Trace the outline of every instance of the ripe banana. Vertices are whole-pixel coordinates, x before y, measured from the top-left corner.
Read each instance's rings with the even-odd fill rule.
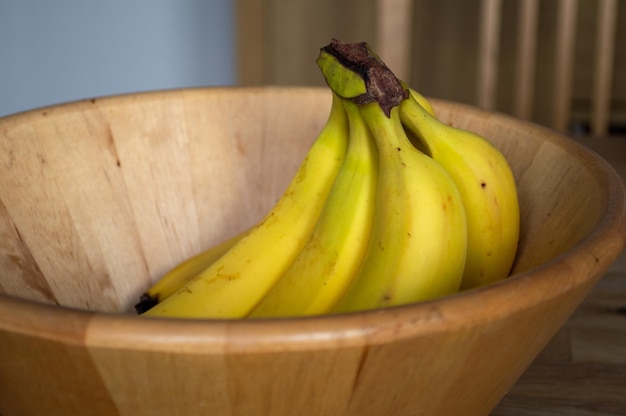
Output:
[[[515,257],[519,234],[519,208],[515,181],[508,163],[500,151],[484,138],[472,132],[448,126],[429,114],[413,97],[400,103],[400,117],[406,130],[414,135],[414,142],[436,161],[445,168],[454,180],[461,193],[467,218],[468,236],[467,259],[461,289],[468,289],[488,284],[507,277]]]
[[[408,88],[411,97],[417,101],[431,116],[436,117],[436,115],[434,109],[428,100],[421,94],[413,89],[409,88]]]
[[[332,92],[332,108],[327,122],[286,191],[268,214],[251,229],[190,259],[173,269],[147,291],[136,308],[142,315],[196,318],[229,318],[315,315],[333,312],[343,313],[411,303],[436,298],[489,283],[507,276],[515,256],[519,234],[519,209],[515,182],[507,161],[497,148],[479,135],[449,126],[439,121],[427,99],[397,78],[365,43],[347,44],[334,40],[321,50],[317,62]]]
[[[452,179],[440,165],[411,144],[400,121],[399,106],[409,95],[408,91],[366,44],[345,44],[334,40],[320,52],[326,55],[327,65],[321,68],[329,86],[335,93],[358,104],[359,111],[374,138],[378,152],[379,172],[372,233],[364,259],[349,289],[334,308],[334,312],[348,312],[404,304],[451,294],[458,290],[464,268],[467,245],[465,215],[460,194]],[[343,72],[354,72],[358,77]],[[353,91],[364,91],[357,96]]]
[[[170,296],[208,267],[235,245],[248,232],[245,231],[206,250],[184,261],[169,271],[144,293],[135,307],[138,313],[143,313]],[[308,296],[298,296],[299,302],[309,304],[309,311],[303,305],[296,307],[296,298],[292,293],[302,293],[294,288],[284,302],[278,294],[288,287],[287,283],[282,283],[272,290],[272,294],[266,297],[250,316],[275,316],[289,314],[319,314],[328,308],[328,304],[340,294],[342,285],[337,283],[341,280],[337,278],[330,279],[331,274],[340,274],[336,268],[324,273],[324,281],[325,289],[313,303]],[[435,114],[433,108],[423,95],[413,89],[409,89],[412,95],[424,109],[434,116]],[[350,125],[351,131],[359,128],[364,125],[362,121],[351,120]],[[341,225],[346,221],[339,221],[339,217],[356,218],[349,215],[342,209],[343,215],[337,214],[335,221]],[[319,249],[319,244],[316,249],[308,248],[303,251],[310,251],[309,255]],[[334,282],[335,288],[334,292],[328,287],[330,281]],[[312,284],[307,284],[307,294],[312,292]],[[290,281],[295,273],[292,273],[292,277],[283,277],[281,281]],[[344,106],[355,106],[344,99]],[[345,255],[335,257],[345,262]],[[330,61],[328,57],[321,55],[319,60],[326,59]],[[369,135],[369,131],[366,127],[362,133]],[[293,305],[291,312],[288,311],[288,305]],[[358,114],[353,114],[353,118],[362,117]],[[307,279],[298,279],[302,284]],[[321,272],[318,276],[318,281],[322,275]],[[290,269],[295,270],[293,264]],[[325,211],[330,210],[326,206]],[[353,94],[360,90],[356,89]],[[329,200],[334,199],[329,196]],[[344,203],[344,207],[349,205]],[[319,224],[316,228],[321,228]],[[269,306],[274,303],[274,307]]]
[[[377,152],[373,139],[355,104],[344,99],[344,104],[348,116],[350,133],[346,158],[329,195],[326,204],[310,240],[285,274],[252,312],[249,317],[297,316],[322,314],[328,312],[345,292],[361,262],[367,247],[372,227],[378,169]]]
[[[410,96],[418,102],[431,116],[436,117],[436,114],[431,104],[422,94],[415,90],[410,87],[405,81],[399,80],[400,84],[404,89],[409,91]]]
[[[361,105],[361,112],[375,139],[379,155],[379,182],[373,232],[364,261],[348,291],[335,308],[334,312],[348,312],[410,303],[455,293],[459,287],[464,267],[467,243],[465,215],[459,192],[451,178],[439,164],[415,148],[409,141],[400,122],[398,106],[391,108],[389,118],[384,114],[377,102]]]
[[[170,296],[204,270],[234,246],[245,234],[245,232],[228,239],[186,260],[170,270],[164,275],[141,296],[140,302],[135,305],[135,308],[138,313],[143,313],[152,307]]]
[[[247,316],[284,273],[309,239],[346,154],[348,129],[347,118],[341,99],[333,94],[333,100],[329,117],[324,128],[313,145],[288,188],[273,208],[250,232],[214,263],[175,293],[146,312],[145,316],[157,316],[203,318],[237,318]]]

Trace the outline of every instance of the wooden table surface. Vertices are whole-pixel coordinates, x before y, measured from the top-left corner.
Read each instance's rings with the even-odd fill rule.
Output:
[[[590,294],[531,365],[492,413],[492,416],[626,416],[626,250],[603,277]],[[626,181],[626,136],[600,139],[576,139],[581,143],[595,151],[615,167]]]

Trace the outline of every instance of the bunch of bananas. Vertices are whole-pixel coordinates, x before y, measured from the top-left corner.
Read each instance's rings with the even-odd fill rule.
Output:
[[[507,277],[515,257],[519,231],[519,211],[515,181],[505,158],[493,145],[477,134],[452,127],[438,120],[427,100],[396,77],[366,43],[349,44],[334,40],[321,50],[317,62],[332,92],[332,105],[327,122],[286,191],[267,215],[251,229],[186,261],[171,271],[148,290],[136,308],[142,315],[197,318],[229,318],[299,316],[358,311],[422,301],[485,285]]]

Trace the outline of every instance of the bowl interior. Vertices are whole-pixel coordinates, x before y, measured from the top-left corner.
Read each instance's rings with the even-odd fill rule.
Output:
[[[394,414],[487,415],[621,251],[626,237],[623,183],[603,161],[567,139],[544,128],[466,106],[433,100],[440,118],[453,125],[478,132],[496,144],[510,161],[518,184],[521,207],[521,238],[512,277],[503,282],[430,302],[352,314],[273,320],[198,320],[146,319],[133,316],[132,307],[142,292],[175,264],[257,222],[281,194],[326,120],[332,97],[324,88],[212,88],[148,93],[98,99],[37,110],[0,119],[0,356],[12,358],[0,363],[0,413],[9,414],[104,414],[262,414],[276,416],[335,414],[354,416]]]
[[[175,264],[257,222],[281,194],[329,115],[330,93],[322,88],[216,88],[159,92],[104,98],[31,111],[0,120],[0,229],[3,237],[0,258],[0,293],[35,301],[103,312],[129,312],[141,293]],[[517,181],[521,207],[521,232],[519,250],[512,273],[520,274],[552,260],[580,242],[602,221],[616,183],[600,160],[572,142],[541,127],[458,104],[433,100],[438,116],[449,124],[481,133],[501,149],[509,161]]]

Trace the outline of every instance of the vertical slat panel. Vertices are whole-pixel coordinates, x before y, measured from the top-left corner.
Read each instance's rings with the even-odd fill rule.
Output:
[[[565,131],[571,115],[572,82],[574,67],[573,63],[574,59],[576,25],[578,2],[577,0],[562,0],[558,2],[558,12],[555,55],[554,76],[553,117],[552,128],[558,131]]]
[[[413,16],[413,12],[414,0],[377,0],[377,23],[376,46],[377,52],[390,69],[401,79],[409,82],[411,42],[412,37],[411,24]]]
[[[235,5],[236,9],[237,21],[236,41],[237,47],[237,83],[241,85],[261,85],[267,82],[265,71],[266,36],[265,29],[266,24],[264,17],[266,12],[267,4],[266,0],[237,0]]]
[[[481,5],[480,27],[481,27],[479,46],[479,64],[478,76],[477,105],[486,109],[494,109],[495,105],[496,88],[498,75],[498,65],[501,10],[501,0],[482,0]]]
[[[534,91],[534,85],[536,66],[536,47],[537,33],[538,11],[538,0],[521,0],[519,4],[516,67],[517,71],[516,75],[515,90],[514,113],[517,117],[524,119],[532,118]]]
[[[607,134],[609,118],[613,69],[614,45],[617,11],[617,0],[600,0],[599,4],[597,22],[597,35],[594,68],[593,90],[592,103],[592,133],[596,136],[603,136]]]

